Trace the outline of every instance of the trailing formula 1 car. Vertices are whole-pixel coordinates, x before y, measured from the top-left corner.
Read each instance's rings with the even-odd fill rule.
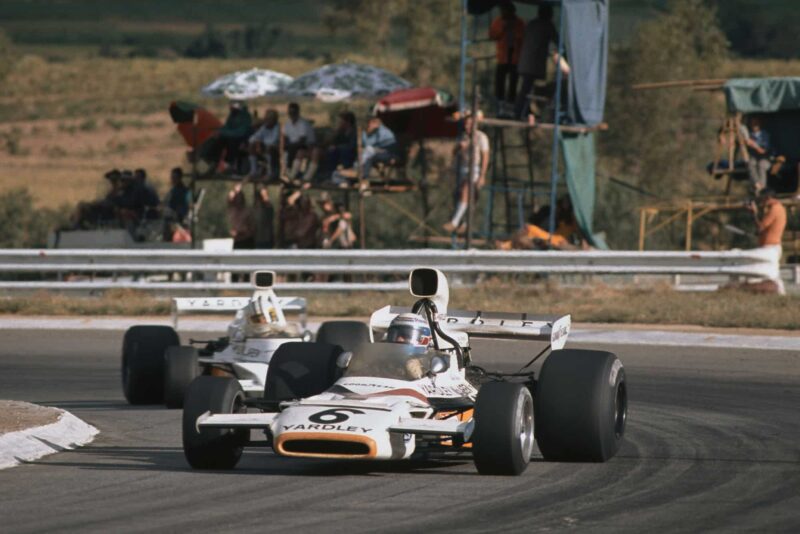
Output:
[[[448,310],[449,292],[445,276],[436,269],[420,268],[410,274],[410,292],[418,299],[412,308],[387,306],[372,314],[369,331],[374,341],[350,351],[329,343],[285,343],[275,351],[267,374],[265,392],[262,398],[247,398],[236,380],[209,376],[199,377],[188,387],[183,415],[183,449],[190,466],[200,469],[233,469],[256,430],[263,431],[269,444],[279,456],[376,460],[407,459],[420,452],[471,452],[479,474],[519,475],[526,469],[536,444],[546,460],[601,462],[614,457],[623,438],[627,413],[627,390],[624,367],[617,357],[609,352],[564,349],[571,325],[570,316],[543,317],[520,313],[487,313]],[[469,340],[476,337],[545,341],[548,346],[513,374],[490,371],[474,363]],[[525,370],[550,351],[538,373]]]
[[[124,335],[122,351],[122,380],[124,396],[132,404],[150,404],[165,403],[168,408],[182,408],[186,389],[197,376],[229,377],[236,381],[245,395],[261,396],[264,391],[268,367],[274,352],[283,344],[289,342],[310,342],[313,336],[306,328],[306,299],[297,297],[278,297],[272,289],[275,273],[268,271],[257,271],[252,276],[255,287],[252,297],[210,297],[173,299],[173,327],[156,325],[133,326]],[[190,345],[181,345],[176,329],[179,313],[220,312],[235,311],[236,315],[228,327],[227,336],[208,341],[190,340]],[[334,342],[351,350],[369,339],[367,324],[353,321],[331,321],[320,326],[318,340],[325,342]],[[286,318],[289,313],[299,314],[299,320],[290,322]]]

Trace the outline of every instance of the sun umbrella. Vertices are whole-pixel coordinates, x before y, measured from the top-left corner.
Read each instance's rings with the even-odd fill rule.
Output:
[[[201,92],[204,96],[215,97],[225,96],[233,100],[246,100],[277,93],[281,91],[292,82],[292,76],[270,70],[254,68],[250,70],[234,72],[221,77],[204,87]]]
[[[178,130],[188,146],[195,148],[201,145],[206,140],[217,130],[222,126],[222,122],[215,116],[207,110],[192,103],[187,102],[177,101],[170,104],[169,111],[170,115]]]
[[[286,87],[285,93],[295,96],[315,97],[326,102],[336,102],[353,98],[371,98],[378,97],[399,89],[407,88],[411,86],[409,82],[392,73],[374,66],[347,62],[343,63],[326,65],[318,69],[306,73],[298,77]]]

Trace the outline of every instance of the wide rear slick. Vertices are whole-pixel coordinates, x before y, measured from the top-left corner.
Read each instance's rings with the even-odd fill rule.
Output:
[[[624,435],[627,413],[627,388],[624,369],[619,359],[612,353],[587,350],[559,350],[552,352],[543,365],[532,396],[524,384],[505,382],[489,382],[481,387],[475,405],[475,427],[472,439],[474,461],[479,473],[494,475],[519,475],[526,469],[532,452],[534,427],[536,443],[546,461],[603,462],[616,455]]]
[[[624,435],[627,413],[627,388],[624,369],[621,362],[614,354],[602,351],[582,350],[559,350],[552,353],[543,364],[535,390],[535,416],[537,444],[544,458],[552,461],[603,462],[613,457],[618,450]]]
[[[130,404],[153,404],[162,403],[164,396],[164,385],[165,353],[168,348],[180,344],[179,337],[173,328],[166,326],[146,325],[132,327],[127,330],[123,339],[121,370],[123,390],[124,395]]]

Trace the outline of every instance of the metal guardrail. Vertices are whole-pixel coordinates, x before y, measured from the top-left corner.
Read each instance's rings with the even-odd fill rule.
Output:
[[[218,282],[162,282],[148,280],[148,276],[163,273],[246,273],[258,269],[272,269],[282,274],[301,273],[405,275],[414,267],[423,266],[436,267],[449,274],[475,275],[497,273],[518,274],[653,275],[714,275],[774,278],[779,274],[777,252],[766,249],[736,250],[721,252],[551,251],[493,251],[477,250],[461,251],[428,249],[410,250],[276,250],[213,252],[195,250],[65,249],[0,249],[0,273],[46,273],[52,279],[39,281],[0,281],[0,289],[9,290],[99,290],[116,288],[204,290],[245,289],[249,285]],[[279,284],[282,290],[381,290],[402,289],[405,285],[402,280],[386,282],[324,283],[319,282]],[[94,276],[92,281],[60,281],[55,274],[78,273]],[[140,280],[118,280],[117,276],[144,275]]]

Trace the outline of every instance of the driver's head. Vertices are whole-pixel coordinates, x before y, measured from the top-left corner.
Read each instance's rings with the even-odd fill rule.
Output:
[[[432,339],[430,327],[425,319],[418,315],[413,313],[403,313],[393,319],[387,331],[385,340],[386,342],[407,344],[415,346],[426,347],[430,345]]]

